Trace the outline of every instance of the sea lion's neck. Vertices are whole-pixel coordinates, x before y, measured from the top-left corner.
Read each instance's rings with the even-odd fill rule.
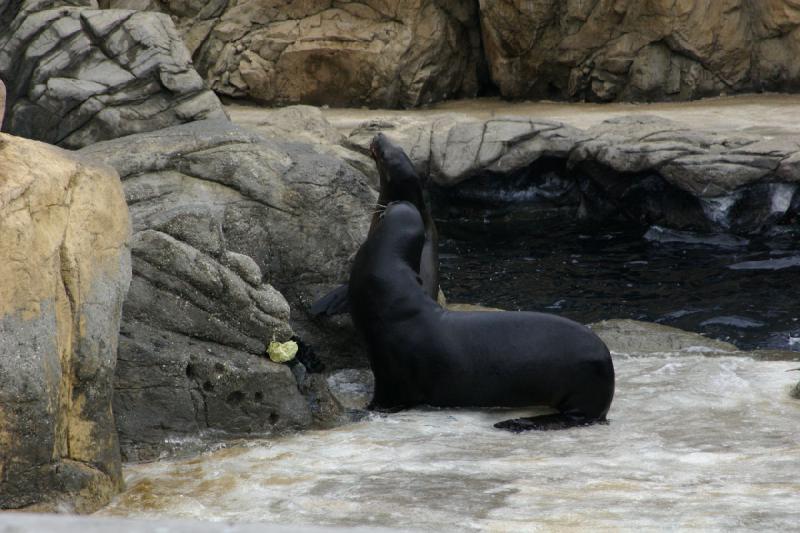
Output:
[[[414,315],[428,307],[436,306],[435,302],[428,296],[421,284],[419,274],[408,265],[398,260],[391,268],[387,268],[377,272],[373,279],[371,290],[373,299],[381,302],[381,306],[372,310],[376,318],[396,320]]]

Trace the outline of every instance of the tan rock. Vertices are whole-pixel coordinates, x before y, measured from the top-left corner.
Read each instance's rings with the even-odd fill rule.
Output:
[[[752,3],[745,0],[724,0],[709,2],[658,0],[643,2],[636,0],[570,0],[563,2],[551,0],[500,0],[481,3],[481,21],[487,59],[493,79],[504,96],[513,98],[552,97],[605,101],[616,100],[681,100],[729,92],[796,89],[800,84],[800,67],[794,59],[800,48],[800,6],[793,0],[770,0]]]
[[[41,143],[0,134],[0,254],[4,258],[0,265],[0,449],[0,508],[24,508],[35,504],[39,510],[66,506],[80,512],[89,512],[108,502],[122,484],[118,442],[111,409],[112,389],[122,302],[130,280],[129,218],[119,179],[114,169],[86,165],[67,152]]]
[[[476,4],[454,0],[404,0],[397,2],[378,0],[308,2],[304,1],[244,0],[223,9],[170,3],[168,8],[180,18],[179,27],[200,71],[216,92],[233,97],[247,97],[278,105],[298,103],[339,106],[411,107],[452,97],[476,95],[483,70]]]

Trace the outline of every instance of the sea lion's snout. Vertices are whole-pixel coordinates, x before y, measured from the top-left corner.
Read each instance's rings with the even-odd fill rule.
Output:
[[[374,136],[370,144],[369,150],[376,162],[380,162],[383,158],[383,147],[387,140],[386,136],[382,133],[378,133],[378,134]]]

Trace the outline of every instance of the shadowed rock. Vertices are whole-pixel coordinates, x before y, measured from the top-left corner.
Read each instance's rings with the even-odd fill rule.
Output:
[[[797,29],[800,24],[800,9],[794,0],[693,2],[620,0],[569,1],[537,0],[502,0],[479,3],[485,51],[493,79],[505,98],[564,98],[595,101],[632,100],[638,101],[683,100],[734,92],[795,91],[800,87],[800,72],[794,59],[800,47]]]

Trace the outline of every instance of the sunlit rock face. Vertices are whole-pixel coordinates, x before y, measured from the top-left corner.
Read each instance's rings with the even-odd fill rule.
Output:
[[[225,117],[221,104],[192,66],[190,55],[170,18],[164,14],[117,10],[91,9],[92,2],[38,2],[30,0],[8,6],[0,19],[0,76],[7,84],[7,114],[3,131],[70,148],[79,148],[95,142],[144,131],[150,131],[195,120]],[[76,4],[87,4],[91,7],[71,7]]]
[[[794,59],[800,49],[800,39],[796,30],[800,24],[800,7],[793,0],[768,0],[753,3],[746,0],[725,0],[710,2],[659,0],[644,2],[637,0],[501,0],[479,2],[485,50],[493,80],[506,98],[564,98],[595,101],[632,100],[644,101],[689,99],[732,92],[775,91],[792,91],[800,88],[800,68]]]
[[[164,10],[179,17],[179,27],[201,73],[217,93],[235,97],[246,97],[277,105],[296,103],[343,106],[410,107],[450,98],[476,95],[484,71],[480,43],[477,3],[454,0],[361,0],[356,2],[263,0],[199,2],[191,1],[162,3],[107,0],[100,4],[110,7],[133,7]]]
[[[346,279],[349,258],[364,239],[375,196],[365,177],[340,160],[314,151],[310,145],[274,142],[223,121],[202,121],[98,144],[83,149],[79,153],[115,167],[121,176],[133,223],[133,281],[124,309],[115,402],[123,453],[130,459],[147,459],[172,450],[176,441],[199,439],[215,430],[227,436],[260,434],[312,425],[317,401],[324,391],[310,391],[305,376],[295,377],[288,367],[267,360],[265,350],[270,341],[287,341],[294,332],[324,355],[333,354],[346,358],[353,352],[354,332],[345,326],[313,324],[302,315],[311,300]]]
[[[112,410],[113,383],[122,302],[130,282],[129,218],[118,176],[111,168],[90,165],[67,152],[36,142],[0,133],[0,283],[0,493],[0,508],[70,509],[87,513],[105,504],[121,487],[120,454]]]

